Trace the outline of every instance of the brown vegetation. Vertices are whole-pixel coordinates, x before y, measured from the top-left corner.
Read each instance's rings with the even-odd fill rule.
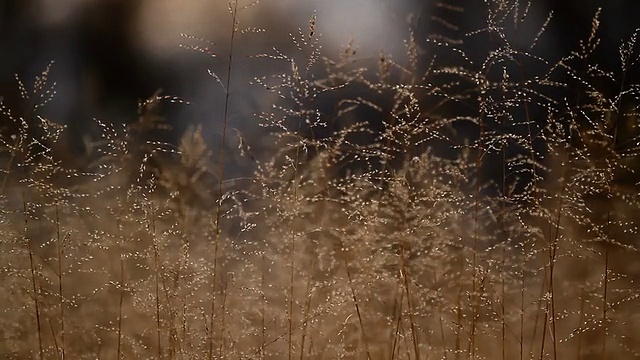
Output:
[[[234,94],[234,45],[242,28],[243,3],[230,1],[229,57],[221,60],[225,73],[211,75],[225,99],[220,132],[223,142],[209,147],[200,127],[191,127],[176,146],[155,140],[153,134],[170,130],[156,112],[158,104],[183,100],[157,94],[141,104],[139,122],[121,127],[96,120],[103,134],[90,143],[86,161],[69,165],[50,153],[65,129],[37,114],[56,92],[47,82],[48,68],[32,87],[20,86],[24,99],[35,105],[24,115],[2,106],[3,121],[11,125],[0,137],[1,180],[0,263],[0,354],[7,359],[155,358],[160,359],[575,359],[634,358],[640,356],[638,234],[638,165],[637,86],[626,77],[638,58],[636,35],[620,44],[620,72],[607,74],[588,60],[598,43],[599,13],[576,51],[551,64],[535,55],[536,36],[524,50],[514,43],[510,25],[528,21],[522,4],[512,1],[488,1],[487,28],[477,30],[492,39],[481,62],[466,58],[465,43],[434,35],[423,50],[408,38],[406,61],[396,61],[383,53],[371,63],[355,58],[356,46],[350,43],[335,60],[323,56],[315,26],[320,19],[311,14],[308,27],[290,35],[296,51],[265,53],[254,60],[283,62],[287,72],[254,79],[280,100],[258,115],[259,125],[267,129],[263,143],[251,144],[229,126],[228,102]],[[255,168],[251,177],[229,178],[228,165],[237,160]],[[212,50],[188,36],[186,47],[210,55]]]

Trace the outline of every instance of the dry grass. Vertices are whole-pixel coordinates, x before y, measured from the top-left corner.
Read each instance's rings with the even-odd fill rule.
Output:
[[[552,64],[535,55],[536,36],[525,50],[510,28],[529,19],[521,16],[525,5],[510,1],[489,1],[488,27],[477,31],[492,39],[483,59],[474,61],[465,55],[466,44],[435,33],[424,50],[408,39],[406,61],[396,61],[384,53],[370,61],[355,58],[356,46],[350,43],[336,60],[323,57],[313,15],[308,28],[292,33],[293,52],[262,53],[256,60],[283,63],[285,72],[254,79],[280,100],[258,115],[259,125],[267,129],[263,148],[230,131],[227,106],[221,119],[222,144],[209,148],[200,126],[189,129],[176,146],[155,140],[158,133],[171,130],[159,115],[159,104],[183,100],[157,94],[141,104],[139,122],[124,127],[96,121],[103,134],[94,143],[95,151],[80,168],[67,166],[53,152],[64,128],[37,115],[56,92],[47,80],[50,68],[29,88],[19,82],[24,101],[32,106],[22,115],[2,106],[3,122],[12,125],[1,134],[1,233],[0,354],[6,359],[119,359],[142,358],[173,359],[595,359],[640,357],[638,234],[639,220],[637,86],[626,77],[638,60],[635,35],[620,45],[620,72],[606,73],[588,61],[598,42],[598,13],[587,38],[574,52]],[[222,75],[210,74],[228,105],[234,84],[234,44],[241,40],[243,3],[230,1],[229,58],[214,58]],[[251,177],[230,180],[224,170],[238,156],[255,168]],[[214,51],[190,36],[188,48],[213,56]],[[224,146],[237,137],[237,152]]]

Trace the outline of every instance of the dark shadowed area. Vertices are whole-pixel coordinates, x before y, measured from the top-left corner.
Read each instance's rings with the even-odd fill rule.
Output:
[[[206,72],[211,69],[222,74],[225,70],[220,59],[227,56],[227,29],[229,25],[226,1],[124,0],[4,1],[0,6],[0,92],[5,106],[15,109],[27,106],[20,101],[15,74],[27,85],[51,62],[55,62],[49,79],[56,82],[56,97],[44,110],[45,115],[69,127],[69,138],[64,141],[75,156],[87,151],[79,139],[95,130],[94,118],[115,123],[136,121],[138,102],[161,90],[163,94],[181,97],[193,105],[168,107],[163,113],[179,135],[190,123],[205,123],[205,132],[212,143],[219,140],[215,130],[222,104],[221,89]],[[324,55],[332,57],[353,38],[361,58],[376,58],[383,49],[397,60],[404,57],[404,41],[413,30],[419,45],[429,34],[438,33],[454,38],[483,26],[487,16],[483,1],[452,1],[446,6],[436,2],[418,1],[360,0],[304,1],[279,0],[266,2],[243,14],[243,26],[265,28],[265,33],[248,35],[237,44],[233,90],[243,96],[236,96],[232,108],[233,127],[253,132],[253,114],[269,97],[247,83],[254,77],[268,74],[273,64],[257,59],[246,59],[247,55],[270,51],[273,46],[285,51],[292,46],[287,34],[305,26],[313,12],[317,11],[319,32],[323,34]],[[616,58],[608,55],[616,52],[620,40],[630,36],[636,24],[631,17],[619,15],[637,13],[639,5],[634,2],[585,1],[534,1],[530,8],[531,26],[521,29],[523,45],[530,42],[549,12],[553,12],[553,18],[538,45],[548,57],[558,57],[573,51],[589,29],[591,20],[598,7],[603,7],[601,34],[603,40],[597,58],[605,68],[615,66]],[[180,34],[187,34],[217,43],[211,50],[219,56],[216,60],[179,46],[190,42]],[[461,38],[468,43],[467,54],[483,56],[483,48],[473,49],[485,35],[478,33]]]

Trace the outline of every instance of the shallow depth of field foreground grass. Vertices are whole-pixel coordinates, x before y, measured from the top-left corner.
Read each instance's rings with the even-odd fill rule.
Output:
[[[1,106],[0,172],[0,357],[10,359],[629,359],[640,357],[640,265],[637,248],[640,217],[638,87],[627,78],[638,62],[637,36],[620,40],[619,68],[610,73],[589,60],[599,44],[599,12],[574,52],[555,60],[539,58],[536,45],[544,31],[524,45],[517,25],[533,21],[521,16],[526,5],[512,1],[487,1],[487,27],[460,39],[436,34],[422,47],[409,35],[403,60],[382,53],[375,59],[358,59],[357,40],[335,56],[321,50],[322,39],[314,27],[323,20],[310,13],[309,26],[291,33],[292,51],[264,51],[250,60],[283,70],[270,76],[257,75],[253,83],[266,89],[262,113],[233,115],[229,104],[236,95],[234,48],[252,34],[243,30],[244,3],[229,2],[229,43],[213,46],[193,37],[185,37],[185,47],[212,56],[212,86],[219,87],[224,104],[217,123],[190,127],[175,144],[160,141],[171,129],[163,119],[163,104],[185,101],[158,93],[140,104],[139,121],[125,126],[103,118],[94,120],[101,135],[89,140],[91,151],[72,164],[59,151],[67,130],[55,120],[40,117],[40,110],[57,97],[49,78],[55,64],[32,83],[16,82],[29,108],[25,113]],[[252,116],[259,137],[247,137],[230,124],[232,116]],[[204,135],[204,126],[215,126],[223,141],[213,145]],[[471,48],[487,49],[482,57],[465,52]],[[249,175],[232,178],[231,170]]]

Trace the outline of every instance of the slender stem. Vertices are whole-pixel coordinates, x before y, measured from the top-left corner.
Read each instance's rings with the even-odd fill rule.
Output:
[[[456,325],[456,329],[455,352],[455,358],[456,360],[460,359],[462,346],[462,342],[461,338],[463,327],[463,325],[462,296],[463,289],[460,287],[457,297],[456,316],[457,314]]]
[[[117,322],[118,320],[117,341],[117,360],[122,359],[122,320],[123,306],[125,286],[124,263],[121,253],[120,258],[120,270],[121,276],[120,283],[120,287],[118,315]]]
[[[296,234],[295,229],[292,228],[289,246],[289,283],[287,305],[288,336],[288,360],[291,360],[293,355],[293,342],[292,344],[293,336],[293,308],[295,284],[294,285],[295,275],[295,268]],[[295,181],[293,191],[294,189],[294,211],[297,211],[298,203],[298,171],[300,160],[300,148],[299,145],[296,149],[294,169],[294,177]]]
[[[151,222],[150,224],[153,237],[154,265],[155,289],[155,303],[156,331],[157,353],[158,360],[162,358],[162,345],[161,338],[162,332],[160,308],[160,279],[159,281],[160,271],[159,246],[156,232],[155,215],[155,209],[153,203],[151,203]]]
[[[414,354],[416,359],[421,359],[420,355],[418,339],[417,329],[415,325],[414,314],[414,309],[411,296],[408,277],[406,267],[402,271],[402,275],[403,277],[405,290],[407,294],[407,299],[409,315],[410,325],[411,330],[412,334],[413,348]]]
[[[64,248],[64,239],[61,235],[59,214],[59,210],[57,204],[55,208],[56,224],[57,245],[58,249],[58,281],[59,285],[58,294],[58,298],[60,310],[60,321],[61,325],[60,336],[60,346],[62,359],[66,358],[65,357],[65,322],[64,303],[63,280],[63,270]]]
[[[562,166],[561,187],[559,197],[558,206],[556,210],[556,218],[554,224],[554,235],[549,239],[548,256],[549,254],[548,277],[548,283],[547,294],[548,292],[547,304],[544,318],[545,318],[543,330],[543,334],[540,352],[540,360],[544,355],[544,351],[547,329],[547,322],[550,315],[551,325],[551,333],[553,349],[553,354],[554,360],[557,359],[557,346],[556,319],[554,285],[554,273],[556,258],[560,236],[562,212],[564,205],[564,200],[566,184],[566,180],[569,157],[568,145],[565,145]]]
[[[585,299],[586,293],[584,285],[582,288],[580,299],[580,311],[579,316],[580,314],[579,323],[577,328],[578,334],[578,343],[576,349],[576,359],[578,360],[581,358],[582,344],[582,336],[583,332],[582,329],[582,325],[584,321],[585,314],[584,313],[585,303],[586,303]]]
[[[311,292],[312,276],[309,275],[307,278],[307,283],[305,292],[306,294],[305,308],[304,313],[302,317],[303,319],[308,317],[310,313],[311,306],[312,300]],[[301,342],[300,351],[300,360],[304,359],[305,342],[307,338],[307,331],[308,327],[306,321],[302,328]],[[315,265],[315,261],[312,261],[311,268],[313,269]]]
[[[475,359],[476,346],[475,341],[475,337],[477,329],[477,323],[479,314],[480,296],[478,286],[478,245],[480,226],[479,222],[480,210],[480,190],[482,173],[483,157],[485,153],[484,142],[485,131],[484,116],[484,109],[481,111],[480,123],[479,146],[476,162],[476,181],[474,195],[474,229],[472,243],[472,283],[471,304],[471,312],[472,310],[471,321],[470,338],[468,351],[471,359]]]
[[[261,257],[261,305],[262,309],[261,314],[261,337],[260,358],[264,360],[264,351],[266,344],[266,298],[265,291],[266,283],[265,279],[266,267],[266,258],[264,250]]]
[[[523,259],[522,263],[520,283],[520,336],[519,340],[520,352],[520,360],[524,360],[524,329],[525,307],[525,278],[524,261],[525,257],[522,253],[522,259]],[[524,251],[524,245],[523,247],[523,253]]]
[[[396,350],[398,347],[398,342],[401,336],[400,333],[400,329],[402,321],[404,296],[404,289],[399,282],[398,287],[400,295],[399,300],[397,295],[394,304],[394,313],[397,317],[395,328],[393,332],[393,339],[390,354],[391,359],[395,359]]]
[[[607,349],[607,324],[608,320],[607,316],[608,306],[607,298],[608,284],[609,279],[608,275],[609,269],[609,250],[605,248],[605,265],[604,272],[603,289],[602,320],[603,328],[602,351],[602,359],[607,359],[606,347]]]
[[[354,303],[362,335],[368,360],[372,359],[369,345],[367,336],[365,330],[363,319],[360,308],[359,303],[354,286],[353,285],[352,276],[348,265],[345,257],[344,263],[348,279],[349,286]]]
[[[216,200],[216,213],[214,231],[214,261],[212,278],[212,296],[210,322],[209,343],[208,359],[211,360],[213,356],[214,329],[213,326],[215,318],[215,296],[217,284],[217,269],[218,248],[221,231],[220,225],[222,216],[223,183],[225,168],[225,151],[229,113],[229,108],[230,98],[235,35],[238,30],[237,13],[238,15],[238,0],[230,0],[230,7],[232,20],[231,25],[229,51],[225,84],[225,96],[223,116],[223,120],[222,139],[219,151],[220,155],[218,174],[218,182]]]
[[[28,216],[26,199],[24,193],[22,194],[23,200],[24,230],[25,239],[29,256],[29,260],[34,301],[35,314],[37,330],[38,340],[39,358],[40,360],[44,359],[43,352],[42,330],[40,316],[40,306],[39,302],[40,292],[38,289],[36,278],[36,273],[33,250],[31,246],[31,241],[28,237]]]
[[[218,355],[219,359],[227,358],[224,356],[225,346],[225,322],[226,306],[228,291],[228,282],[229,281],[225,280],[221,290],[222,294],[221,315],[221,324],[219,344]]]

